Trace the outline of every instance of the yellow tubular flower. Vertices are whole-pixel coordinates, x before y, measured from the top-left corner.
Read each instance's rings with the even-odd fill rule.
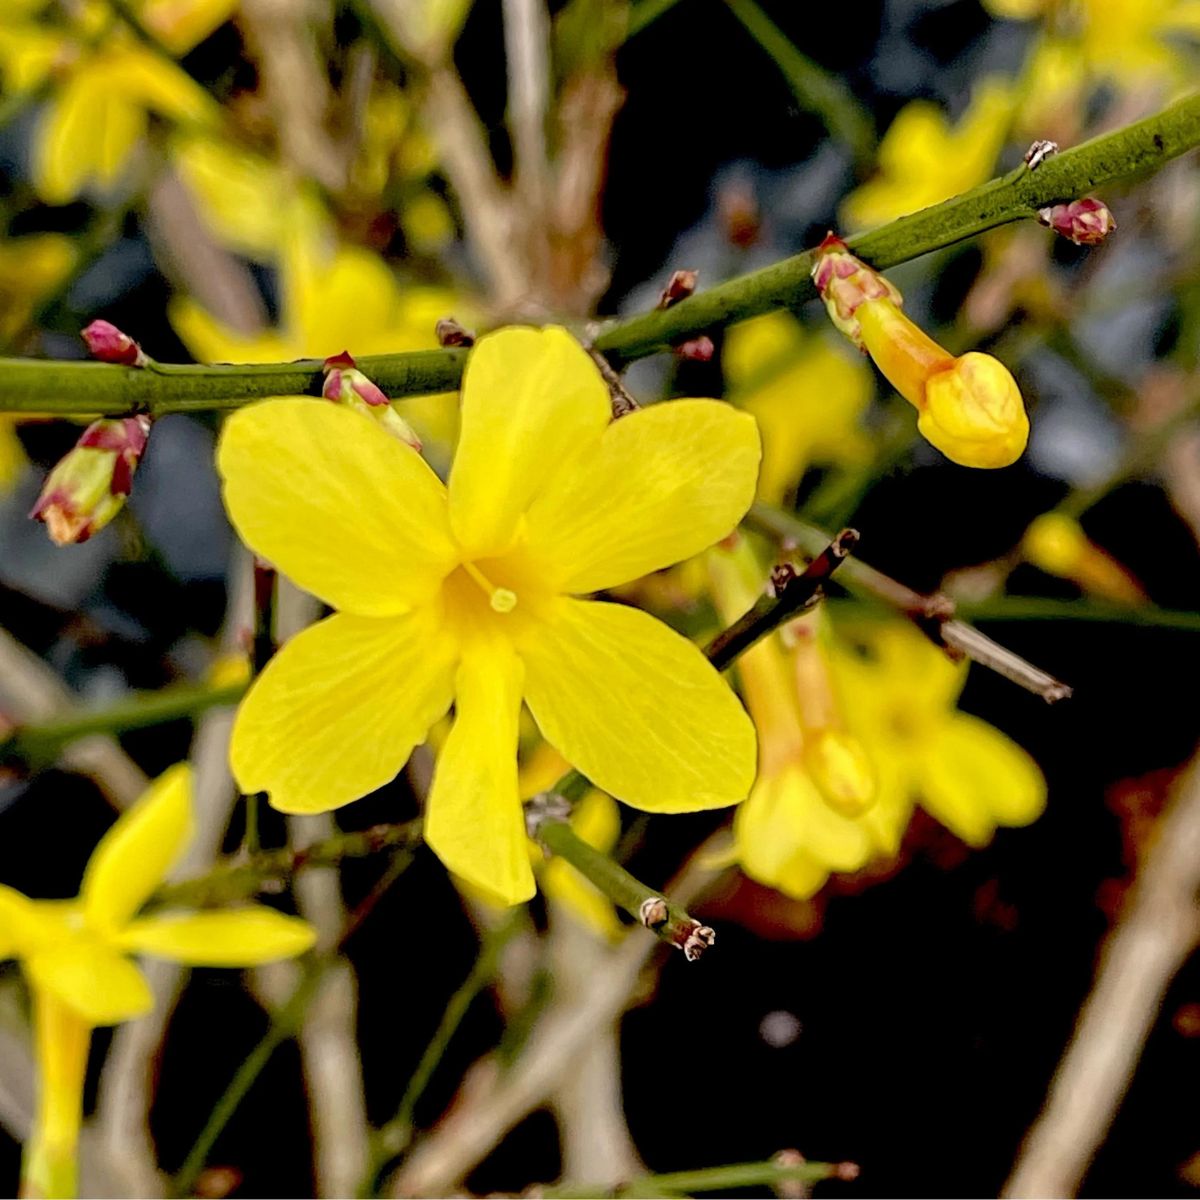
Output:
[[[1088,538],[1076,520],[1062,513],[1048,512],[1037,517],[1030,525],[1022,541],[1021,549],[1029,562],[1046,572],[1072,581],[1085,591],[1120,604],[1135,605],[1146,601],[1145,592],[1128,571],[1118,562]]]
[[[729,399],[755,416],[763,436],[763,460],[758,497],[774,504],[786,499],[810,465],[863,464],[870,456],[870,441],[860,423],[874,391],[869,369],[823,337],[806,334],[799,323],[787,313],[777,311],[734,326],[728,331],[722,361],[729,387]]]
[[[450,869],[503,904],[525,901],[534,891],[517,784],[517,723],[523,698],[547,741],[607,793],[648,811],[691,811],[731,805],[746,796],[755,770],[754,728],[729,688],[694,645],[639,610],[576,599],[690,557],[730,532],[752,501],[761,448],[753,419],[711,399],[672,400],[612,421],[609,393],[593,361],[566,330],[512,328],[482,338],[468,358],[462,393],[462,430],[447,489],[417,453],[353,410],[309,399],[271,400],[239,410],[225,424],[217,453],[226,506],[241,539],[300,585],[341,611],[289,641],[254,684],[239,710],[230,746],[233,772],[246,790],[268,792],[274,806],[286,812],[323,812],[354,800],[387,783],[454,701],[455,721],[437,762],[426,815],[426,840]]]
[[[876,804],[873,774],[857,739],[836,725],[835,699],[822,685],[813,691],[815,665],[809,654],[820,652],[808,632],[792,638],[790,652],[780,634],[772,634],[739,657],[738,668],[743,694],[759,734],[760,770],[751,794],[735,815],[734,830],[736,856],[747,876],[796,898],[808,898],[820,890],[831,872],[855,872],[878,855],[895,853],[908,812]],[[714,596],[723,620],[733,621],[753,604],[764,573],[747,543],[740,540],[731,547],[714,548],[707,556]]]
[[[848,629],[865,654],[839,645],[831,658],[834,674],[852,727],[871,748],[879,772],[881,805],[918,803],[969,846],[987,845],[997,826],[1021,826],[1033,822],[1045,808],[1046,784],[1035,761],[1009,738],[982,720],[956,710],[955,704],[966,677],[966,666],[953,663],[907,622],[889,621]]]
[[[146,1014],[154,1002],[148,983],[128,955],[139,953],[197,966],[252,966],[301,954],[313,945],[316,933],[307,923],[258,904],[212,912],[158,912],[140,918],[137,914],[185,849],[193,834],[191,769],[181,764],[164,773],[135,805],[122,815],[98,844],[86,868],[79,898],[69,901],[36,901],[0,884],[0,958],[20,959],[32,991],[39,1080],[38,1118],[23,1161],[23,1194],[47,1197],[74,1195],[75,1161],[88,1047],[92,1028],[119,1023]]]
[[[956,358],[916,326],[901,310],[902,298],[893,285],[847,250],[844,242],[830,234],[820,248],[812,274],[835,326],[870,355],[887,380],[918,410],[918,429],[925,438],[956,464],[980,468],[997,468],[1013,464],[1023,451],[1029,436],[1029,423],[1021,394],[1009,371],[992,356],[972,351]]]
[[[901,110],[882,139],[878,153],[879,173],[848,196],[840,211],[845,222],[854,228],[873,227],[944,200],[988,180],[1006,139],[1014,108],[1013,88],[998,78],[983,80],[961,120],[952,129],[941,108],[927,100],[912,101]]]

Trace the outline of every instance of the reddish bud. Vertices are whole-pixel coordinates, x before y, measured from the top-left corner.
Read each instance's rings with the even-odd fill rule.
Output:
[[[395,412],[387,396],[379,387],[357,368],[355,361],[347,351],[340,354],[326,359],[323,367],[326,377],[322,392],[324,398],[357,410],[372,417],[390,434],[420,452],[423,444],[406,421]]]
[[[93,321],[82,331],[81,335],[93,357],[100,361],[113,364],[143,366],[148,360],[138,343],[109,322],[97,319]]]
[[[667,309],[680,301],[689,297],[695,292],[698,279],[698,272],[690,269],[675,270],[671,276],[666,286],[660,295],[658,309]]]
[[[676,347],[675,353],[682,359],[689,361],[708,362],[714,357],[715,347],[713,341],[706,334],[685,342]]]
[[[144,452],[151,423],[149,416],[98,420],[88,427],[75,446],[51,471],[30,516],[45,523],[51,539],[60,545],[84,542],[109,523],[121,509],[131,489],[133,475]]]
[[[451,316],[438,321],[435,327],[435,332],[439,345],[445,348],[453,348],[457,347],[468,348],[472,347],[476,341],[474,332],[467,329]]]
[[[1077,245],[1097,245],[1104,241],[1116,228],[1116,223],[1111,212],[1103,202],[1093,197],[1085,197],[1066,204],[1060,204],[1039,210],[1038,221]]]

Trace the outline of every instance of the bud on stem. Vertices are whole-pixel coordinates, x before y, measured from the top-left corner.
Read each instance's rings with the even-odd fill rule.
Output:
[[[362,372],[358,370],[355,361],[348,352],[344,352],[326,359],[323,368],[326,376],[322,394],[327,399],[368,415],[378,422],[383,429],[418,452],[422,450],[422,443],[412,428],[393,408],[386,394]]]
[[[924,437],[957,464],[982,468],[1007,467],[1020,456],[1028,440],[1029,425],[1021,394],[1009,371],[994,357],[973,351],[955,358],[901,312],[902,296],[890,282],[849,252],[844,242],[831,233],[819,248],[812,276],[835,326],[871,357],[881,372],[918,411],[918,428]]]
[[[1038,221],[1075,244],[1091,246],[1101,244],[1116,228],[1116,222],[1110,210],[1102,201],[1094,197],[1085,197],[1068,203],[1056,205],[1038,210]]]
[[[75,446],[51,471],[30,516],[45,523],[51,539],[58,545],[81,543],[108,524],[122,508],[131,489],[133,475],[144,452],[151,424],[151,417],[140,415],[135,417],[97,420],[87,428]]]
[[[143,367],[150,361],[136,341],[108,321],[96,319],[81,331],[81,335],[93,357],[105,363]]]

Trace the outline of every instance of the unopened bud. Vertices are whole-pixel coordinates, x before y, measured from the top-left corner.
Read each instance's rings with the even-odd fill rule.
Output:
[[[131,489],[133,475],[145,449],[151,422],[149,416],[98,420],[88,427],[75,446],[51,471],[30,516],[44,523],[52,540],[60,545],[84,542],[109,523],[122,508]]]
[[[354,358],[344,350],[341,354],[327,358],[324,363],[325,381],[322,392],[324,398],[356,410],[373,418],[390,434],[419,452],[423,444],[411,427],[393,408],[386,394],[362,372],[358,370]]]
[[[1090,246],[1100,244],[1116,229],[1116,222],[1110,210],[1101,200],[1093,197],[1085,197],[1074,201],[1041,209],[1038,214],[1038,221],[1075,244]]]
[[[676,347],[675,352],[678,357],[686,361],[709,362],[714,357],[715,349],[713,341],[706,334],[685,342]]]
[[[697,286],[698,274],[697,270],[683,269],[674,272],[660,295],[658,309],[667,309],[680,301],[689,297],[693,294]]]
[[[1020,392],[1010,373],[997,359],[973,351],[956,358],[925,333],[901,311],[902,297],[889,282],[850,253],[843,242],[830,234],[819,249],[812,275],[835,325],[870,356],[886,378],[918,411],[918,428],[925,438],[957,464],[980,468],[1009,466],[1024,451],[1030,426]]]
[[[457,347],[470,348],[475,344],[476,336],[474,332],[467,329],[452,317],[440,319],[435,325],[435,334],[440,346],[444,348],[453,348]]]
[[[137,342],[108,321],[96,319],[81,331],[81,335],[93,357],[105,363],[139,366],[144,366],[148,359]]]
[[[1027,560],[1042,570],[1075,583],[1085,591],[1121,604],[1135,605],[1147,599],[1143,589],[1124,567],[1103,549],[1091,541],[1075,519],[1063,513],[1049,512],[1038,516],[1030,525],[1022,541],[1021,548]]]

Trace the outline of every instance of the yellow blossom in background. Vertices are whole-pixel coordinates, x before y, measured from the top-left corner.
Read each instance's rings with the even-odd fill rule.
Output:
[[[455,294],[448,289],[430,286],[402,286],[386,262],[368,249],[339,243],[330,236],[326,217],[302,199],[284,213],[285,231],[279,265],[280,320],[277,326],[249,336],[231,329],[190,298],[178,297],[169,304],[168,317],[183,342],[200,362],[275,362],[306,358],[326,358],[347,349],[356,356],[436,348],[436,321],[455,312]],[[457,406],[451,394],[406,399],[400,409],[427,445],[449,445],[457,427]]]
[[[759,498],[779,504],[792,492],[809,466],[834,464],[857,465],[869,460],[872,443],[860,423],[874,393],[873,377],[858,355],[853,357],[817,334],[807,334],[797,320],[787,313],[777,311],[734,326],[728,330],[722,357],[730,400],[756,417],[763,437],[763,462],[759,484]]]
[[[23,21],[8,23],[0,37],[0,75],[5,93],[25,93],[52,77],[54,85],[42,113],[33,148],[32,182],[41,197],[50,204],[66,204],[92,185],[107,189],[118,181],[135,151],[146,140],[151,115],[179,123],[215,122],[219,111],[213,99],[185,72],[142,43],[100,0],[80,6],[69,29],[36,22],[32,13]],[[147,13],[159,21],[156,31],[174,42],[170,49],[181,54],[226,19],[232,5],[211,0],[147,0]]]
[[[1146,594],[1130,572],[1105,551],[1090,540],[1075,519],[1063,513],[1049,512],[1040,515],[1029,526],[1022,541],[1021,550],[1028,561],[1046,572],[1072,581],[1086,592],[1120,604],[1135,605],[1146,601]]]
[[[734,819],[735,858],[747,875],[794,898],[808,898],[820,890],[832,872],[855,872],[875,858],[896,854],[911,807],[896,791],[879,795],[865,745],[844,726],[839,702],[825,686],[825,645],[816,638],[814,613],[767,637],[739,657],[738,672],[742,693],[759,735],[760,771],[749,797],[739,808]],[[715,598],[722,620],[730,623],[755,603],[766,573],[746,540],[739,539],[731,546],[712,549],[707,556]]]
[[[137,916],[194,836],[191,769],[181,764],[164,773],[100,840],[87,866],[78,899],[67,901],[38,901],[0,884],[0,958],[19,959],[33,995],[39,1087],[38,1114],[22,1167],[22,1194],[51,1197],[75,1194],[75,1158],[91,1029],[136,1018],[150,1011],[154,998],[145,977],[128,956],[142,954],[196,966],[245,967],[299,955],[314,945],[315,932],[307,923],[258,904],[222,911],[163,911]]]
[[[996,160],[1008,137],[1014,110],[1013,87],[1004,81],[991,76],[978,83],[969,107],[953,127],[938,104],[925,100],[913,100],[899,112],[878,146],[878,174],[849,195],[841,207],[842,220],[854,228],[873,227],[942,201],[986,181],[993,173]]]
[[[255,682],[239,710],[230,746],[233,772],[245,791],[267,791],[274,806],[288,812],[325,812],[387,784],[454,701],[456,718],[437,761],[425,819],[425,839],[449,868],[502,904],[519,903],[535,890],[517,784],[517,724],[523,698],[547,741],[602,789],[633,806],[663,813],[729,806],[745,797],[755,774],[755,731],[734,695],[696,646],[640,610],[576,598],[678,562],[731,532],[753,499],[760,450],[753,419],[713,400],[676,400],[612,421],[610,395],[592,359],[566,330],[513,328],[481,338],[468,359],[462,394],[462,430],[447,488],[414,450],[353,410],[309,399],[273,400],[239,410],[226,421],[217,452],[226,506],[242,540],[296,582],[340,611],[288,641]]]
[[[899,807],[916,802],[967,844],[978,848],[989,842],[997,826],[1022,826],[1033,822],[1045,808],[1046,788],[1040,770],[1030,755],[997,729],[978,718],[958,711],[955,704],[966,678],[967,664],[955,664],[908,622],[886,621],[839,630],[852,637],[857,648],[839,639],[835,641],[831,664],[850,725],[868,748],[878,773],[881,805]]]

